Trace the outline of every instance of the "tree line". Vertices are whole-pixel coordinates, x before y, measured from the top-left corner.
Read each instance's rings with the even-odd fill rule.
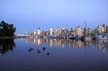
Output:
[[[6,37],[4,36],[9,37],[13,37],[15,32],[16,32],[16,26],[15,28],[13,24],[8,24],[7,22],[3,21],[1,21],[0,24],[0,37]]]

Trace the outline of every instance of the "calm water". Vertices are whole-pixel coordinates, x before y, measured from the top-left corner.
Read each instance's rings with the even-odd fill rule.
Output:
[[[92,41],[87,41],[83,42],[79,40],[69,40],[63,39],[59,40],[55,39],[33,39],[28,38],[24,39],[0,39],[0,70],[7,69],[9,70],[14,69],[48,69],[101,69],[103,70],[108,68],[108,40]]]

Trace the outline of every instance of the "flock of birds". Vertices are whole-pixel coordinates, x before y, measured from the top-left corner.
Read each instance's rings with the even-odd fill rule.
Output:
[[[37,54],[39,54],[45,51],[46,51],[46,47],[42,47],[42,51],[38,49],[37,50]],[[28,49],[29,52],[32,52],[33,50],[33,48]],[[45,54],[48,56],[51,54],[48,52]]]

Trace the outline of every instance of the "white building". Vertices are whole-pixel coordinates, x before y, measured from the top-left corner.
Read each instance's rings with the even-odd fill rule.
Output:
[[[98,29],[98,33],[103,33],[104,31],[104,27],[103,26],[99,26]]]
[[[50,28],[49,31],[49,35],[51,36],[55,35],[53,34],[54,32],[53,28]]]
[[[37,28],[36,38],[37,37],[38,38],[42,38],[43,36],[43,31],[39,28]]]
[[[97,28],[98,32],[99,33],[106,33],[107,32],[107,28],[105,24],[98,26],[98,30]]]
[[[59,37],[61,33],[61,29],[60,28],[56,28],[54,32],[54,34],[57,38],[57,35]]]
[[[37,35],[41,35],[41,29],[39,28],[37,28]]]
[[[75,30],[75,35],[78,36],[82,36],[82,31],[83,31],[81,27],[79,26],[77,26]]]

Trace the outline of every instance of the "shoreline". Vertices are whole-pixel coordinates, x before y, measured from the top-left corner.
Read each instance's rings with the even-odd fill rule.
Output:
[[[85,37],[83,38],[32,38],[35,39],[64,39],[77,40],[82,40],[82,41],[86,40]],[[20,37],[14,36],[12,37],[6,36],[2,37],[0,37],[0,39],[9,39],[22,38],[30,38],[33,39],[30,37]],[[94,38],[96,39],[92,38],[89,40],[108,40],[108,39],[102,39]]]
[[[15,36],[11,37],[7,36],[3,37],[0,37],[0,39],[12,39],[17,38]]]

